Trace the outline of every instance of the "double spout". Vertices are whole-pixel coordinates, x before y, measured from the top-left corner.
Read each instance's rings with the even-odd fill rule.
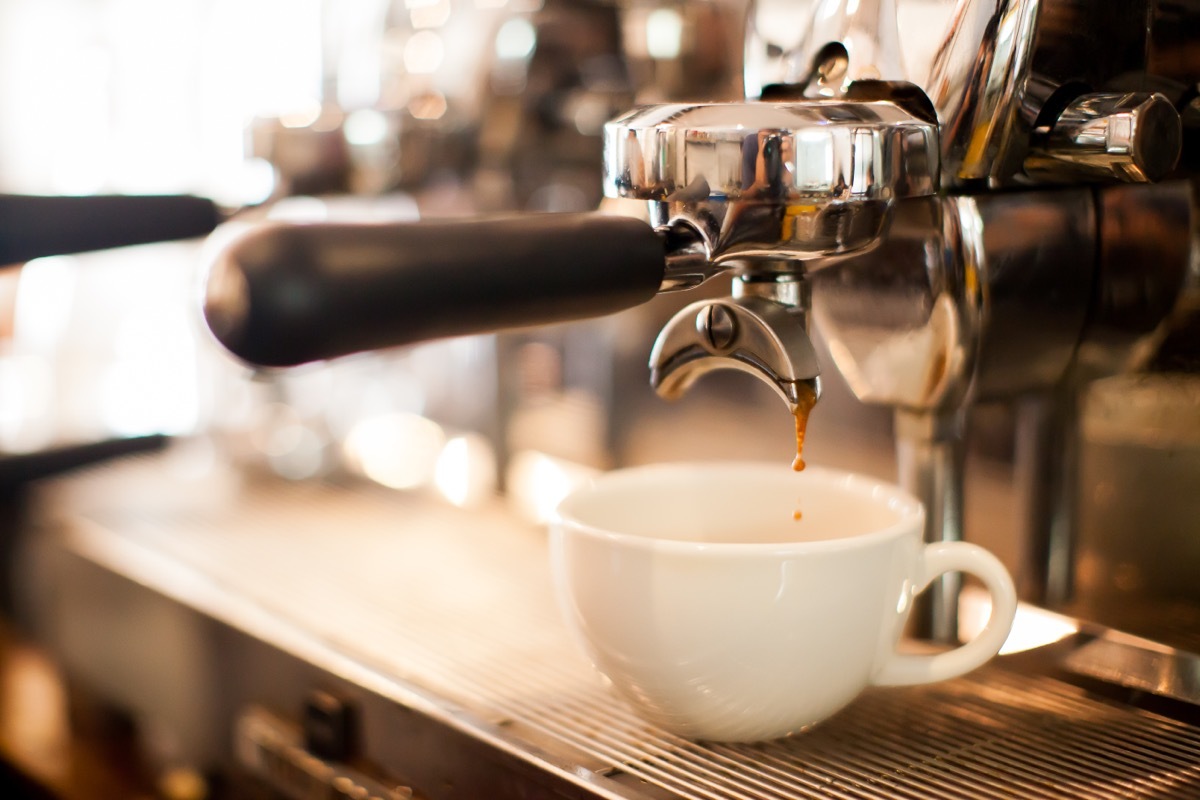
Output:
[[[937,125],[897,103],[884,100],[842,102],[799,98],[793,101],[653,106],[631,112],[605,126],[606,195],[648,201],[650,217],[667,245],[666,289],[689,288],[724,270],[735,273],[731,297],[695,303],[678,312],[659,335],[651,355],[651,383],[668,400],[679,396],[705,373],[726,368],[748,372],[769,384],[793,410],[820,392],[818,361],[808,333],[811,304],[809,273],[873,247],[883,235],[894,203],[901,198],[932,195],[937,185]]]
[[[677,399],[705,374],[715,369],[730,368],[743,371],[762,379],[775,390],[793,412],[820,397],[819,363],[808,332],[807,320],[809,306],[807,282],[797,276],[780,275],[759,281],[742,278],[735,279],[732,297],[693,303],[676,314],[659,335],[650,356],[650,382],[659,395],[667,399]]]

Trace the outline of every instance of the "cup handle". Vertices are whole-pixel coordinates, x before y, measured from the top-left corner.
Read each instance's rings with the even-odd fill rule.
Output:
[[[925,589],[935,578],[947,572],[962,571],[980,578],[991,596],[992,606],[989,618],[983,631],[972,640],[953,650],[932,655],[916,655],[893,653],[872,680],[872,684],[895,686],[931,683],[959,676],[977,668],[996,655],[1006,640],[1011,629],[1017,608],[1017,597],[1013,580],[1001,562],[986,549],[964,542],[945,542],[926,545],[921,557],[921,570],[913,590],[914,595]]]

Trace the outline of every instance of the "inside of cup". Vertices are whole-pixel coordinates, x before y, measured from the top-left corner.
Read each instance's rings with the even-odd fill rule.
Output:
[[[897,487],[863,476],[811,467],[797,474],[781,464],[721,463],[660,465],[623,470],[604,475],[566,499],[559,509],[560,516],[598,531],[652,539],[723,544],[761,544],[829,541],[907,528],[921,521],[920,503]]]

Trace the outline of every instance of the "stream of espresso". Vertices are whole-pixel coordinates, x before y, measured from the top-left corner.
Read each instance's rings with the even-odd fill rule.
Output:
[[[792,469],[798,472],[803,470],[806,465],[803,459],[803,449],[809,416],[817,400],[817,396],[814,390],[807,384],[801,384],[798,396],[799,401],[793,410],[795,425],[796,455],[792,463]],[[799,521],[802,517],[801,510],[794,510],[793,519]]]
[[[806,384],[802,384],[799,393],[799,401],[793,410],[795,423],[796,455],[791,467],[795,471],[802,471],[806,465],[803,459],[803,449],[809,416],[816,403],[817,397],[813,389]]]

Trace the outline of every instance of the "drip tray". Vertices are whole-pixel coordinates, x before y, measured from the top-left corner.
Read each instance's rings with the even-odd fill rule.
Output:
[[[325,485],[265,483],[200,494],[172,485],[169,477],[143,463],[107,469],[53,487],[51,502],[84,511],[64,527],[59,547],[284,652],[288,652],[386,700],[393,718],[424,720],[422,737],[470,740],[496,755],[461,765],[477,777],[483,761],[496,771],[494,797],[721,798],[1088,798],[1200,796],[1200,730],[1181,717],[1131,705],[1059,679],[1044,659],[1025,654],[998,659],[970,676],[929,687],[871,690],[835,718],[799,737],[750,746],[696,744],[665,734],[635,717],[575,649],[553,603],[542,531],[519,524],[501,508],[466,511],[411,496]],[[399,731],[365,742],[377,761],[397,775],[419,775],[421,769],[385,740],[405,738]],[[441,789],[413,784],[431,797],[468,797],[447,779]],[[429,741],[412,752],[453,754],[455,746]],[[514,774],[553,791],[519,790]],[[85,653],[75,659],[93,664],[98,655]]]

